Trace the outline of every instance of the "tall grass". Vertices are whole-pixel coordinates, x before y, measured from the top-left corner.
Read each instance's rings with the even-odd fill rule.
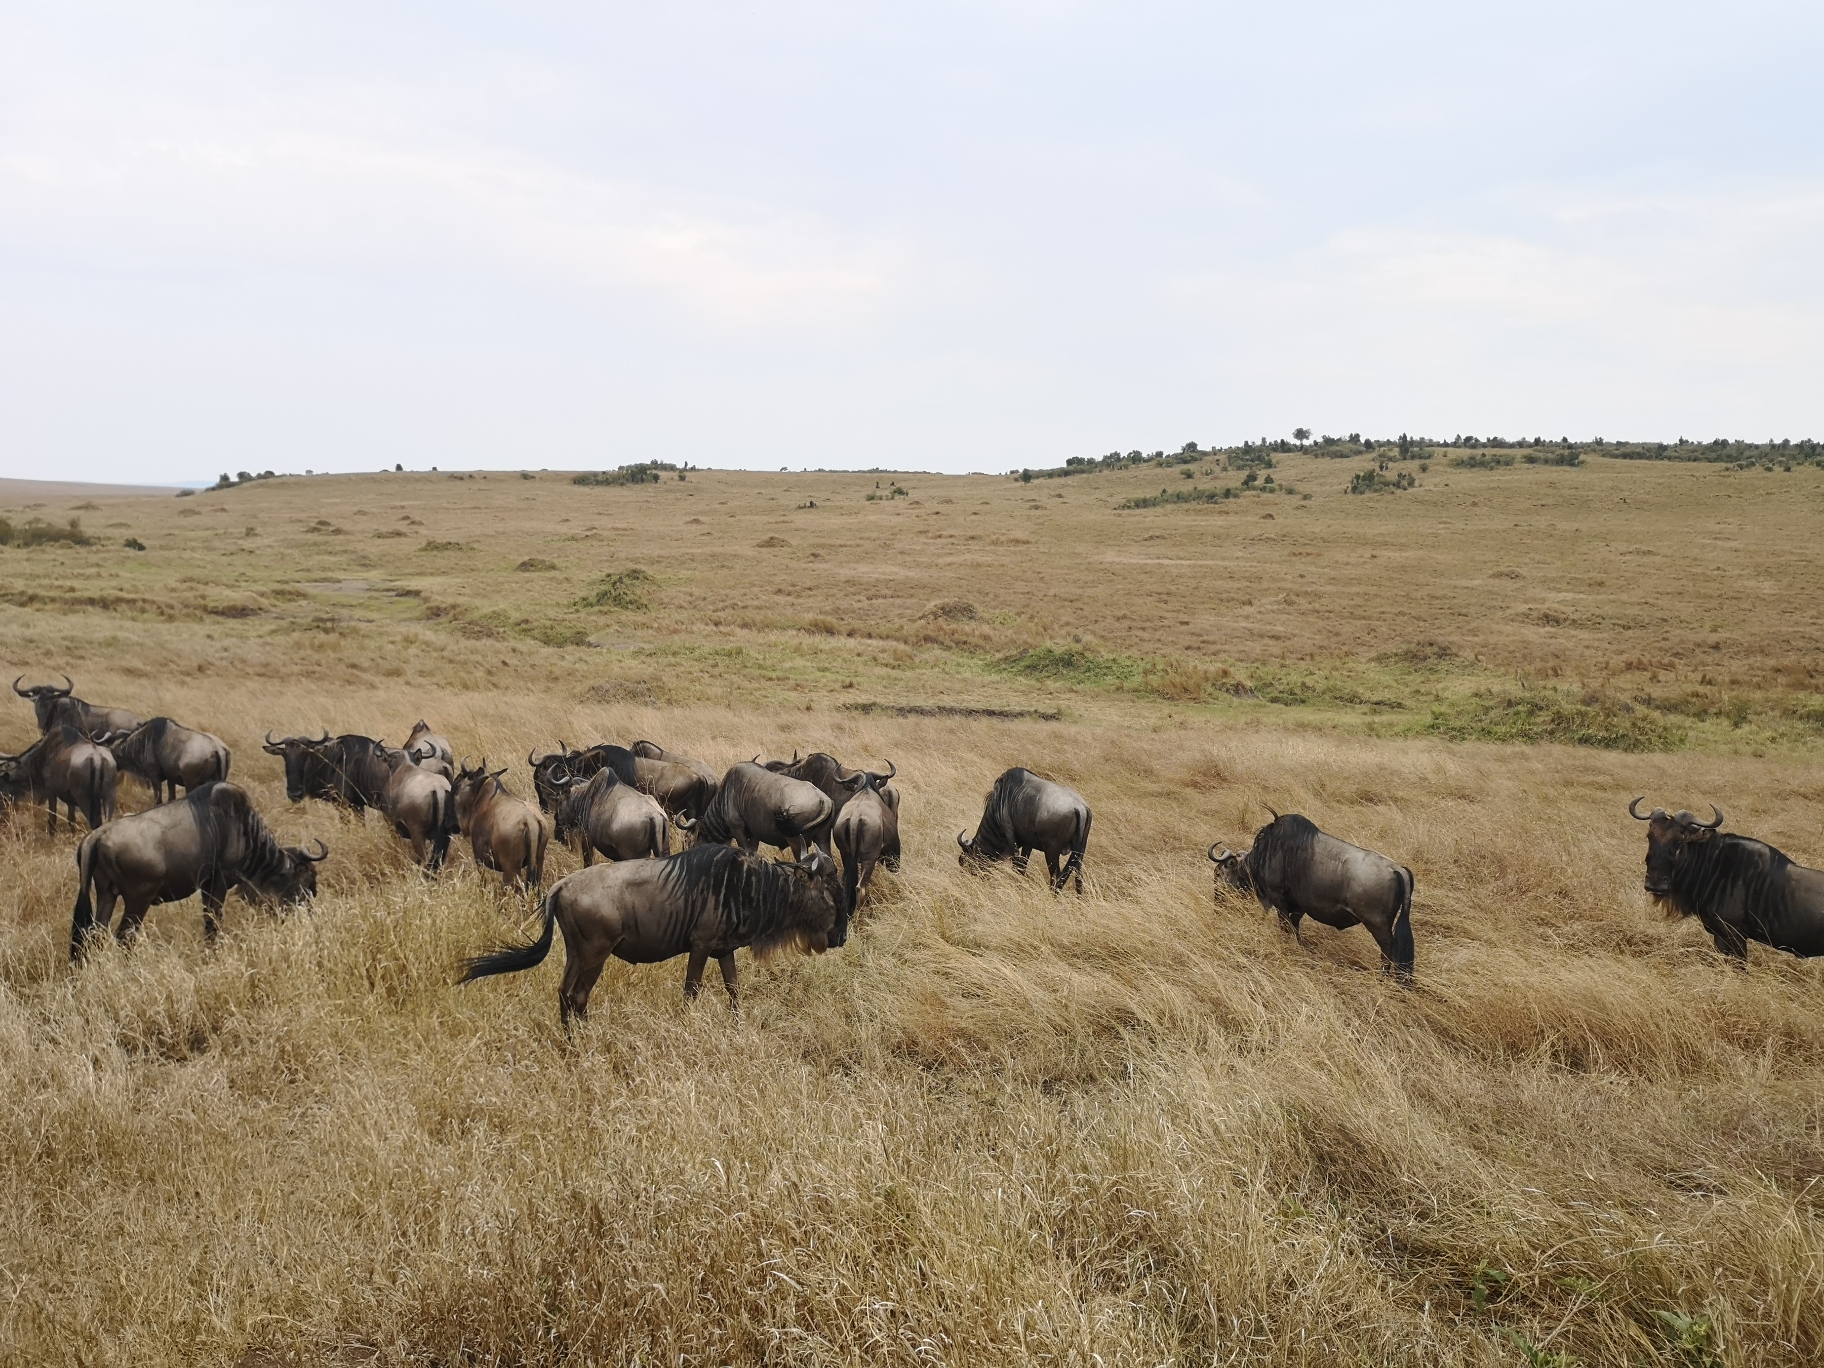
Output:
[[[26,1363],[230,1363],[251,1347],[313,1363],[376,1351],[380,1362],[1516,1362],[1513,1338],[1591,1363],[1686,1362],[1664,1313],[1707,1328],[1727,1363],[1812,1362],[1820,1349],[1817,1101],[1824,1060],[1814,967],[1759,951],[1745,974],[1722,965],[1693,928],[1661,922],[1637,891],[1643,843],[1616,795],[1712,796],[1796,851],[1803,775],[1720,759],[1348,740],[1247,729],[1188,736],[1039,723],[596,706],[435,691],[420,700],[466,751],[510,756],[526,745],[526,714],[572,737],[648,735],[722,763],[795,742],[900,765],[907,854],[842,951],[754,969],[739,1019],[713,994],[686,1006],[679,965],[610,968],[574,1042],[557,1030],[557,963],[516,978],[453,987],[457,959],[509,934],[528,908],[460,859],[439,881],[420,878],[382,824],[284,804],[277,765],[245,743],[271,704],[215,700],[241,775],[286,836],[322,835],[334,850],[316,907],[285,919],[236,911],[218,951],[202,949],[194,903],[155,912],[144,944],[65,968],[69,849],[20,819],[5,827],[0,938],[0,1263],[7,1275],[0,1354]],[[1301,947],[1249,902],[1214,898],[1203,844],[1244,842],[1269,803],[1401,856],[1417,871],[1418,988],[1386,981],[1366,936],[1307,927]],[[1052,898],[1037,880],[959,871],[952,845],[995,773],[1018,760],[1082,789],[1098,809],[1088,896]],[[380,692],[292,697],[290,711],[383,732],[396,702]]]

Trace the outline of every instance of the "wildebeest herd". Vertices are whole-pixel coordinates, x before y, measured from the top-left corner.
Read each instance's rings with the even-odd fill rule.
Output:
[[[736,949],[792,946],[815,953],[843,945],[877,868],[900,868],[898,768],[852,769],[826,753],[736,764],[724,773],[646,740],[529,754],[535,802],[517,797],[485,760],[470,767],[421,719],[397,749],[363,735],[265,737],[264,751],[283,760],[288,799],[379,811],[428,873],[443,866],[453,837],[466,837],[477,866],[500,873],[504,888],[538,889],[552,836],[577,848],[584,867],[554,883],[542,900],[540,937],[466,960],[464,982],[538,965],[561,927],[567,948],[559,1011],[565,1024],[585,1014],[591,990],[609,956],[643,964],[689,955],[684,991],[694,997],[709,958],[717,961],[732,1005],[736,1000]],[[202,894],[205,937],[213,942],[228,891],[258,903],[294,904],[313,898],[327,846],[283,847],[269,832],[245,789],[230,781],[230,748],[210,733],[75,698],[73,681],[24,687],[12,687],[33,705],[40,738],[18,754],[0,754],[0,806],[43,802],[53,836],[60,803],[72,827],[79,811],[90,829],[79,844],[70,951],[75,960],[96,932],[131,941],[150,907]],[[1637,797],[1628,814],[1648,824],[1645,891],[1671,916],[1697,916],[1720,952],[1743,961],[1751,941],[1807,957],[1824,954],[1824,873],[1798,865],[1769,844],[1720,831],[1724,814],[1640,813]],[[1322,832],[1304,816],[1274,813],[1245,853],[1210,845],[1217,886],[1251,893],[1295,937],[1305,916],[1337,929],[1364,925],[1379,946],[1386,971],[1412,982],[1414,874],[1405,865]],[[961,867],[979,872],[1006,860],[1022,875],[1034,850],[1044,853],[1051,890],[1080,892],[1093,813],[1081,794],[1021,767],[995,780],[974,834],[958,833]],[[154,797],[147,811],[116,815],[120,774],[138,777]],[[758,855],[762,844],[791,854],[777,862]]]

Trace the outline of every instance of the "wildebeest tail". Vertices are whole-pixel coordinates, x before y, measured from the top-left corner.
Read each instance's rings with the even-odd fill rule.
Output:
[[[1086,806],[1081,813],[1073,839],[1070,854],[1059,876],[1060,888],[1065,879],[1074,873],[1080,877],[1093,817],[1091,812]]]
[[[94,838],[92,834],[82,840],[75,854],[79,877],[78,893],[73,911],[70,946],[71,961],[78,959],[85,939],[94,926],[95,919],[91,893]]]
[[[536,966],[545,960],[552,946],[556,912],[554,902],[559,893],[554,889],[542,902],[543,929],[538,939],[526,945],[502,947],[491,952],[464,960],[459,983],[465,983],[492,976],[522,971]]]
[[[427,867],[434,870],[441,869],[447,856],[452,835],[456,827],[455,814],[452,794],[447,790],[433,792],[431,821],[433,841]]]
[[[1390,957],[1396,974],[1403,980],[1410,981],[1415,958],[1415,948],[1410,919],[1415,880],[1410,868],[1402,867],[1398,870],[1402,879],[1402,898],[1392,926],[1389,941]]]

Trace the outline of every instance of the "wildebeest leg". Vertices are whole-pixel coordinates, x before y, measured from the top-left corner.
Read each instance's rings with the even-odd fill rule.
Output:
[[[718,957],[718,964],[729,1000],[731,1010],[738,1010],[737,969],[734,952],[730,952]]]
[[[868,858],[860,862],[855,899],[855,906],[859,907],[861,900],[868,892],[873,874],[877,861],[873,858]]]
[[[115,934],[119,942],[125,946],[137,938],[144,919],[150,906],[150,902],[136,902],[129,896],[119,924],[115,929]]]
[[[707,959],[706,952],[692,951],[689,956],[684,984],[684,994],[687,1000],[694,1000],[698,994]]]
[[[1747,945],[1745,936],[1739,929],[1724,923],[1718,923],[1709,928],[1716,949],[1721,953],[1736,960],[1745,968],[1747,957]]]
[[[47,834],[55,835],[57,816],[57,799],[54,797],[49,800],[47,805],[48,817]],[[73,826],[73,808],[72,810],[71,821]]]
[[[611,948],[590,964],[582,955],[567,958],[560,993],[560,1019],[568,1035],[572,1018],[586,1021],[589,1000],[592,990],[604,967]],[[568,936],[565,947],[568,953]]]
[[[1012,857],[1012,863],[1015,870],[1023,877],[1026,873],[1031,851],[1030,847],[1017,848]]]
[[[205,885],[201,892],[203,907],[203,926],[206,944],[214,945],[219,931],[219,922],[227,891],[227,884]]]
[[[1063,885],[1063,881],[1060,876],[1059,861],[1056,853],[1048,850],[1043,853],[1047,870],[1047,878],[1049,889],[1055,893],[1061,891]]]

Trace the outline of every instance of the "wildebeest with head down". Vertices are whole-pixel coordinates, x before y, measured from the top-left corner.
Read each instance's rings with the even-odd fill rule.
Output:
[[[25,689],[19,687],[23,675],[14,680],[14,693],[31,700],[40,732],[47,732],[57,726],[70,726],[89,739],[114,731],[130,731],[140,726],[144,720],[130,710],[90,704],[73,696],[73,682],[65,674],[63,687],[38,685]]]
[[[1257,831],[1250,851],[1238,855],[1211,845],[1207,855],[1217,866],[1217,883],[1253,893],[1263,908],[1276,912],[1283,928],[1297,936],[1301,919],[1306,916],[1338,930],[1364,924],[1382,951],[1384,966],[1403,982],[1411,982],[1415,954],[1411,923],[1411,904],[1415,885],[1411,870],[1376,852],[1357,847],[1320,831],[1309,819],[1297,814],[1274,813],[1274,821]]]
[[[758,957],[794,945],[814,953],[843,945],[852,908],[832,860],[818,851],[798,863],[778,863],[726,846],[705,845],[668,857],[594,866],[558,880],[543,902],[543,934],[530,945],[507,947],[466,961],[461,982],[533,968],[549,955],[555,925],[562,925],[567,960],[560,992],[560,1017],[567,1030],[572,1018],[585,1018],[592,989],[609,955],[634,964],[655,963],[688,953],[685,994],[695,997],[707,959],[717,959],[732,1007],[738,1004],[735,950],[749,945]]]
[[[0,798],[11,803],[27,799],[46,803],[48,815],[47,831],[55,834],[58,802],[64,803],[69,824],[74,827],[76,813],[81,810],[91,831],[115,815],[119,771],[113,756],[104,746],[88,738],[72,726],[58,725],[19,755],[0,755]]]
[[[667,749],[649,740],[638,740],[628,749],[636,758],[666,761],[685,766],[708,782],[712,789],[720,784],[720,776],[716,770],[705,762]]]
[[[431,731],[426,721],[420,719],[413,727],[406,740],[404,748],[420,766],[454,781],[457,773],[453,751],[447,738]]]
[[[557,838],[567,843],[572,835],[579,836],[584,867],[590,867],[597,852],[617,861],[670,855],[670,834],[668,817],[655,798],[622,781],[610,768],[604,768],[587,780],[566,775],[554,811]]]
[[[203,899],[205,938],[214,941],[223,902],[231,887],[250,899],[275,899],[283,903],[299,902],[316,895],[316,863],[327,857],[328,849],[318,841],[319,853],[280,845],[265,827],[244,789],[226,781],[205,783],[180,800],[110,821],[84,838],[77,850],[79,889],[72,917],[71,956],[77,958],[90,931],[107,931],[117,899],[126,903],[116,935],[124,942],[136,934],[150,905],[181,901],[200,891]]]
[[[871,881],[877,863],[897,872],[901,858],[897,804],[888,802],[877,774],[860,770],[848,781],[849,797],[832,823],[832,839],[842,858],[845,883],[853,907],[858,909]],[[896,767],[889,762],[889,779],[896,774]]]
[[[477,865],[501,872],[503,886],[534,887],[542,883],[544,863],[550,832],[548,820],[537,807],[512,794],[499,779],[506,769],[488,772],[485,756],[479,768],[460,767],[451,792],[458,829],[469,838]]]
[[[696,820],[679,822],[684,829],[694,831],[700,840],[715,844],[736,844],[751,852],[761,843],[789,849],[801,860],[812,832],[828,832],[834,809],[833,801],[814,785],[771,770],[758,763],[744,762],[729,769],[706,811]]]
[[[1092,821],[1091,809],[1079,793],[1018,766],[1002,773],[986,796],[984,810],[974,839],[959,833],[960,863],[963,868],[982,870],[991,864],[1010,857],[1017,872],[1024,875],[1032,849],[1044,852],[1051,890],[1059,893],[1074,873],[1077,893],[1083,892],[1082,865]]]
[[[165,801],[167,785],[170,799],[175,800],[180,784],[187,792],[209,781],[228,779],[232,760],[230,749],[217,736],[183,727],[167,717],[156,717],[130,733],[114,733],[103,739],[121,771],[136,776],[152,788],[155,802]]]
[[[1797,864],[1773,846],[1746,836],[1719,833],[1725,814],[1713,805],[1713,821],[1701,823],[1688,810],[1671,815],[1658,807],[1645,817],[1637,811],[1641,797],[1629,804],[1629,815],[1648,823],[1645,891],[1672,917],[1697,916],[1721,953],[1745,962],[1750,940],[1806,958],[1824,954],[1824,872]]]

